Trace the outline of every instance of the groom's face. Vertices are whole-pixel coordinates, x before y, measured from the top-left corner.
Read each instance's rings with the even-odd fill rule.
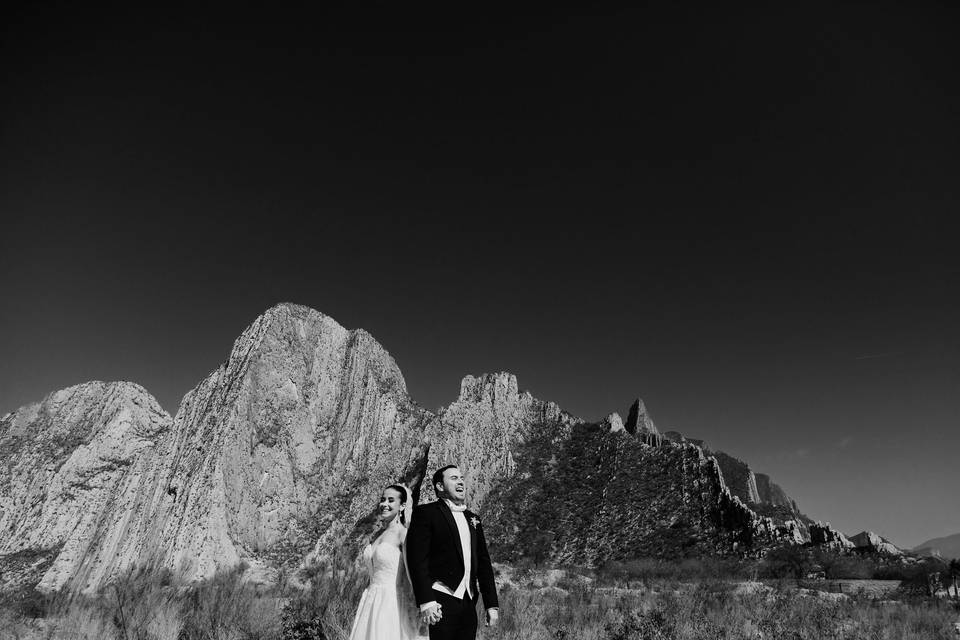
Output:
[[[464,478],[461,472],[457,467],[444,470],[442,484],[442,497],[446,497],[456,502],[463,502],[465,498],[465,489]]]

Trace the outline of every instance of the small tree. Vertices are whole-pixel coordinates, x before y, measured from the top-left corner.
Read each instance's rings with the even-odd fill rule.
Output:
[[[960,559],[952,559],[949,564],[948,570],[948,574],[950,577],[953,589],[953,593],[954,597],[960,600],[960,587],[958,587],[958,582],[960,582]]]
[[[828,579],[867,579],[873,577],[873,563],[868,559],[847,555],[833,550],[821,549],[814,552],[813,561],[824,569],[824,577]]]
[[[767,573],[777,578],[794,577],[798,582],[807,575],[814,565],[813,557],[809,549],[800,545],[784,545],[770,550],[764,557],[764,565]]]

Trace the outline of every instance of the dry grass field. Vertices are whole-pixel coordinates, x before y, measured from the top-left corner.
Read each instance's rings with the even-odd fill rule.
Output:
[[[491,640],[765,639],[818,640],[955,640],[958,609],[953,601],[903,595],[888,581],[844,581],[843,594],[824,581],[817,590],[793,581],[765,581],[719,578],[693,580],[664,577],[640,578],[560,570],[516,570],[501,566],[502,625],[495,629],[481,629],[479,637]],[[347,639],[355,605],[363,588],[363,578],[350,571],[316,573],[313,589],[303,591],[287,586],[265,589],[244,581],[239,569],[194,587],[179,585],[163,574],[130,574],[98,598],[44,598],[32,593],[8,594],[0,611],[0,638],[7,640],[340,640]]]

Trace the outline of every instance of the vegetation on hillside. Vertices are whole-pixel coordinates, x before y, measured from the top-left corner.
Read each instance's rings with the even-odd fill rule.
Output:
[[[558,438],[555,424],[536,425],[514,452],[516,468],[512,477],[495,485],[486,499],[485,523],[492,556],[500,562],[515,562],[526,559],[595,567],[609,561],[642,556],[669,558],[695,557],[752,546],[751,513],[721,492],[721,484],[710,465],[694,447],[671,444],[663,447],[649,447],[625,431],[611,432],[609,425],[584,423],[572,426],[568,434]]]
[[[813,580],[762,578],[779,572],[777,555],[767,560],[741,562],[716,558],[675,562],[652,559],[610,562],[598,570],[534,567],[530,561],[515,567],[499,566],[503,626],[482,631],[480,637],[490,640],[656,639],[660,640],[777,638],[851,640],[947,640],[960,613],[954,601],[889,589],[884,594],[850,591],[851,595],[810,590]],[[97,597],[44,596],[28,590],[6,594],[0,606],[0,636],[8,640],[346,640],[366,578],[355,564],[346,563],[336,566],[317,566],[300,576],[309,586],[284,581],[268,589],[245,581],[243,566],[197,585],[177,584],[167,572],[134,571],[122,577]]]

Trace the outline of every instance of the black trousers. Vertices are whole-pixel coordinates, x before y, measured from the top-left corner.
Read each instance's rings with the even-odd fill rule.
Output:
[[[439,622],[429,627],[429,634],[430,640],[475,640],[478,623],[476,609],[476,598],[466,597],[462,600],[434,590],[433,594],[441,607],[442,617]]]

